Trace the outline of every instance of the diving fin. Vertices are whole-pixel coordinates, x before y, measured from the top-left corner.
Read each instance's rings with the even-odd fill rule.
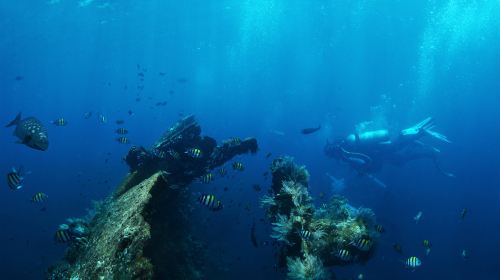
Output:
[[[433,118],[431,117],[427,117],[427,118],[420,122],[414,126],[413,127],[413,128],[418,130],[419,129],[426,129],[431,127],[432,125],[433,127]]]
[[[439,140],[443,141],[447,143],[451,143],[451,141],[444,135],[438,132],[434,131],[430,129],[425,129],[424,127],[424,131],[429,135]]]
[[[426,134],[444,142],[451,143],[451,141],[444,135],[440,133],[433,130],[435,126],[434,122],[432,117],[428,117],[412,127],[408,129],[403,130],[403,134],[418,134],[420,130],[421,131],[423,130]]]
[[[415,125],[401,131],[401,134],[406,136],[409,135],[419,135],[422,130],[426,131],[427,129],[431,129],[433,126],[433,121],[432,117],[427,117],[427,118],[420,122],[416,124]]]

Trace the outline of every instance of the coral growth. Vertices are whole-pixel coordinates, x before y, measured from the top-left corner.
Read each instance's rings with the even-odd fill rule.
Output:
[[[271,171],[273,175],[273,190],[278,194],[282,186],[282,182],[287,181],[291,181],[301,185],[307,188],[309,179],[309,174],[305,166],[299,166],[295,164],[292,157],[281,157],[274,160],[271,166]]]
[[[261,199],[261,207],[267,207],[276,206],[277,204],[273,197],[272,196],[264,195]]]
[[[377,235],[374,229],[375,217],[372,211],[366,208],[356,208],[349,205],[346,199],[340,196],[334,196],[329,202],[324,204],[320,209],[316,209],[313,204],[313,200],[308,191],[309,175],[305,167],[296,165],[291,157],[284,157],[274,160],[271,169],[273,176],[273,196],[264,196],[261,201],[261,205],[266,208],[267,214],[273,225],[273,232],[271,236],[281,241],[278,253],[278,263],[282,266],[288,266],[288,277],[292,279],[324,279],[330,276],[325,271],[325,267],[346,264],[352,262],[364,262],[368,260],[373,252],[373,244]],[[369,240],[370,246],[361,248],[357,245],[361,239]],[[339,250],[344,250],[349,253],[349,258],[338,255]]]
[[[293,226],[293,221],[288,218],[287,216],[283,215],[278,215],[276,219],[277,221],[273,223],[272,222],[273,228],[273,233],[271,237],[283,242],[288,243],[289,243],[288,238]]]
[[[297,182],[293,181],[284,181],[282,184],[282,191],[290,196],[293,203],[295,207],[299,207],[304,205],[305,203],[309,203],[310,198],[308,195],[307,189],[301,184]]]
[[[287,258],[288,273],[287,275],[290,279],[301,280],[312,280],[331,279],[328,273],[325,269],[321,261],[318,257],[309,254],[305,254],[303,258]]]

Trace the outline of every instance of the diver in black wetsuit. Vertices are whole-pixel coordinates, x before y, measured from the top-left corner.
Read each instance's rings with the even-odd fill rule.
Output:
[[[429,145],[422,143],[419,139],[428,135],[445,142],[450,143],[446,136],[432,130],[434,126],[432,118],[429,117],[417,124],[409,128],[402,130],[398,133],[392,133],[386,129],[350,134],[344,139],[338,140],[333,143],[328,143],[325,147],[325,154],[329,157],[337,159],[347,163],[354,169],[360,173],[375,179],[371,174],[381,169],[384,164],[402,165],[415,159],[428,158],[433,160],[438,170],[443,174],[449,177],[454,177],[453,174],[444,172],[440,167],[437,161],[437,156],[440,152],[438,149]]]

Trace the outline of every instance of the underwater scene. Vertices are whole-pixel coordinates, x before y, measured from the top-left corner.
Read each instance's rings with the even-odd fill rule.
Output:
[[[352,0],[190,0],[180,1],[158,0],[21,0],[0,2],[0,117],[1,225],[0,279],[239,279],[334,279],[338,280],[425,279],[463,279],[500,280],[500,0],[430,0],[414,1]]]

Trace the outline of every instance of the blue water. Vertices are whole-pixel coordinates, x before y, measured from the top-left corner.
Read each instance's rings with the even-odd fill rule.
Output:
[[[0,5],[0,123],[7,124],[18,112],[39,118],[49,129],[50,148],[43,153],[15,143],[11,129],[0,129],[0,171],[6,174],[14,166],[22,165],[32,173],[27,175],[24,188],[13,193],[5,184],[1,189],[0,279],[43,279],[45,268],[61,259],[66,246],[53,242],[54,231],[66,218],[84,216],[94,200],[104,199],[129,171],[122,158],[130,148],[115,141],[115,120],[124,119],[132,144],[149,146],[182,115],[194,114],[202,126],[203,133],[219,140],[234,136],[258,138],[260,148],[258,155],[237,157],[247,166],[246,172],[213,183],[216,193],[243,205],[227,209],[210,219],[210,226],[202,236],[217,253],[213,256],[228,270],[227,279],[284,279],[286,274],[273,272],[274,260],[272,247],[253,248],[249,238],[250,225],[256,219],[258,240],[269,240],[270,226],[258,221],[264,215],[258,201],[271,183],[260,176],[271,164],[264,154],[292,155],[298,163],[305,164],[311,173],[311,191],[317,199],[322,191],[329,197],[333,193],[327,173],[346,180],[344,194],[353,205],[372,208],[387,231],[381,236],[375,256],[365,265],[332,269],[340,279],[364,274],[366,279],[500,279],[499,259],[500,203],[500,112],[500,2],[492,0],[394,1],[326,1],[250,0],[240,1],[165,1],[63,0],[31,1],[3,1]],[[451,145],[426,139],[441,150],[441,165],[457,175],[453,180],[438,173],[430,161],[420,160],[401,167],[387,166],[375,175],[388,186],[384,190],[323,154],[325,141],[348,135],[358,123],[371,120],[382,126],[400,129],[410,126],[428,116],[436,118],[437,130],[452,139]],[[424,265],[414,272],[406,271],[401,262],[408,255],[420,256]],[[28,201],[38,190],[47,193],[46,211]],[[299,133],[301,128],[322,125],[320,132],[306,136]],[[421,242],[428,238],[433,244],[432,252],[427,258]],[[49,122],[63,116],[68,122],[67,127],[56,127]],[[393,251],[392,246],[397,241],[403,246],[404,257]],[[470,209],[466,219],[460,222],[459,213],[464,206]],[[412,219],[419,210],[424,213],[418,226]],[[261,184],[264,190],[259,193],[252,189],[252,184]],[[459,254],[466,248],[471,256],[465,260]],[[106,125],[98,121],[98,113],[108,118]],[[94,112],[90,120],[82,117],[88,110]],[[138,72],[144,72],[144,81],[139,80]],[[167,106],[155,105],[166,100]]]

